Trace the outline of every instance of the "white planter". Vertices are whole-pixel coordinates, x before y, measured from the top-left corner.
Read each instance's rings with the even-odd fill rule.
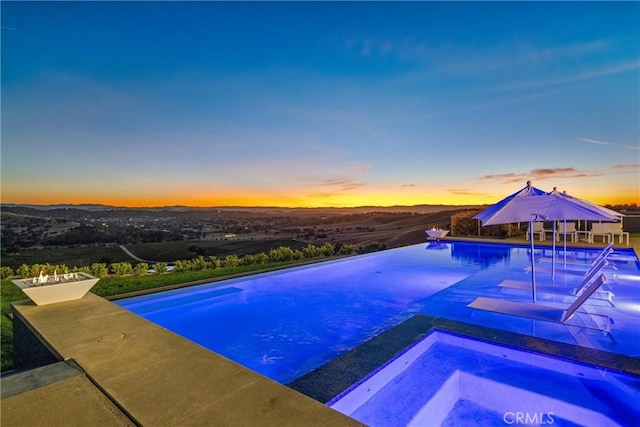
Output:
[[[27,296],[37,305],[43,305],[72,300],[80,299],[97,283],[99,279],[86,273],[75,273],[68,275],[59,275],[55,278],[44,277],[27,279],[13,280],[12,282],[22,289]]]

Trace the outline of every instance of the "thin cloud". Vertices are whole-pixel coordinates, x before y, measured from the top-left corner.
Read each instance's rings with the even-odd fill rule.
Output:
[[[520,103],[535,99],[551,96],[558,93],[559,89],[555,89],[551,90],[542,90],[535,93],[519,96],[511,97],[489,102],[473,105],[469,105],[464,107],[448,110],[435,111],[431,113],[433,115],[438,114],[443,115],[463,113],[488,109],[500,107],[507,105]]]
[[[625,171],[629,170],[634,171],[640,169],[640,165],[636,163],[637,164],[619,164],[610,166],[610,169],[620,170]]]
[[[495,180],[512,179],[517,176],[521,176],[522,175],[517,175],[513,173],[510,173],[506,174],[499,174],[485,175],[477,179],[482,180]]]
[[[503,45],[496,49],[470,48],[461,44],[449,43],[435,47],[423,42],[409,38],[397,39],[374,37],[353,37],[345,39],[343,45],[345,49],[366,58],[381,58],[394,57],[404,61],[427,64],[432,64],[437,57],[437,66],[440,72],[464,74],[483,72],[493,72],[497,70],[507,70],[532,66],[569,59],[582,58],[603,52],[611,45],[611,40],[595,40],[589,42],[558,46],[541,47],[524,44],[513,44]]]
[[[579,138],[579,139],[587,143],[601,145],[614,145],[613,143],[609,142],[601,141],[592,139],[584,138]]]
[[[557,78],[533,81],[519,83],[515,84],[499,86],[493,89],[506,91],[511,90],[532,89],[559,85],[598,78],[611,75],[632,71],[640,69],[640,60],[636,60],[630,62],[596,70],[571,75]]]
[[[334,197],[339,196],[366,186],[365,183],[355,181],[347,179],[327,179],[318,186],[325,188],[328,191],[320,191],[308,193],[305,197],[315,199],[328,199]]]
[[[579,139],[586,143],[598,145],[612,145],[616,146],[620,144],[592,139],[579,137]],[[624,145],[623,148],[633,150],[640,150],[640,146],[638,146]]]
[[[584,176],[585,174],[576,170],[575,168],[545,168],[541,169],[535,169],[531,171],[531,176],[536,179],[546,179],[560,177],[573,177]]]
[[[364,183],[348,179],[329,179],[320,184],[320,185],[324,187],[330,187],[334,189],[333,191],[340,192],[346,192],[358,189],[367,185]]]
[[[504,184],[524,183],[529,180],[538,181],[590,177],[602,175],[600,173],[581,171],[574,168],[545,168],[541,169],[535,169],[525,173],[513,173],[489,175],[482,176],[476,179],[478,181],[495,181]]]
[[[466,196],[488,196],[489,194],[485,192],[476,192],[465,189],[447,189],[446,191],[450,193],[455,195]]]
[[[308,198],[327,198],[337,195],[334,193],[311,193],[306,196]]]
[[[520,68],[538,67],[543,64],[570,59],[582,58],[605,51],[610,44],[609,40],[597,40],[590,42],[562,46],[540,47],[519,44],[503,45],[493,50],[473,49],[461,47],[457,48],[453,47],[447,50],[456,52],[455,57],[448,60],[441,61],[441,70],[445,72],[464,73],[493,72],[501,70],[509,70]]]
[[[402,187],[415,187],[415,184],[404,184],[402,185],[400,186]]]
[[[392,57],[407,61],[422,62],[426,60],[430,54],[436,53],[429,50],[425,44],[414,41],[410,39],[398,40],[384,39],[371,37],[361,38],[356,38],[352,37],[345,40],[344,45],[345,49],[350,52],[354,52],[365,58],[377,57],[381,58]]]

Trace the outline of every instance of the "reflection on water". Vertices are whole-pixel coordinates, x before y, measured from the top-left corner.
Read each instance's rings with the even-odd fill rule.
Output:
[[[431,241],[427,244],[425,249],[430,250],[439,250],[448,249],[450,246],[446,243],[445,243],[438,241]]]
[[[451,250],[452,258],[468,264],[479,265],[486,267],[510,259],[510,247],[506,245],[490,244],[473,244],[455,243],[451,243],[452,251]]]

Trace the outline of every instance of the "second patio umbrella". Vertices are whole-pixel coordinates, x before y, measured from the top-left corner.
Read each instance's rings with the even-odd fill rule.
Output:
[[[573,203],[580,205],[588,209],[596,211],[602,213],[604,217],[612,217],[616,219],[600,219],[598,220],[610,221],[614,221],[621,220],[624,215],[618,212],[593,203],[583,199],[568,195],[566,192],[559,192],[555,186],[550,194],[556,196],[563,197],[567,199]],[[566,266],[566,220],[570,218],[566,218],[564,226],[565,227],[564,240],[564,262]],[[575,220],[590,219],[588,218],[572,218]],[[555,236],[554,237],[554,243],[555,241]]]
[[[526,187],[502,200],[474,217],[481,220],[483,226],[521,222],[528,222],[531,246],[532,296],[534,303],[536,299],[535,268],[534,252],[533,222],[540,221],[571,220],[581,219],[594,220],[615,221],[615,216],[602,211],[590,208],[572,201],[569,198],[542,192],[532,186],[528,181]]]

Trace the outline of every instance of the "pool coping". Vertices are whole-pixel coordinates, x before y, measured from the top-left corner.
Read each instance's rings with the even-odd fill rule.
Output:
[[[520,334],[421,314],[417,314],[301,377],[287,384],[291,388],[314,399],[326,404],[339,395],[372,373],[400,353],[433,331],[440,331],[526,351],[531,351],[565,360],[623,373],[640,376],[640,359],[628,356]]]
[[[181,425],[358,426],[362,424],[322,404],[148,321],[90,292],[82,299],[41,306],[27,300],[13,303],[14,324],[19,325],[14,350],[23,355],[16,360],[26,363],[43,361],[49,364],[64,362],[78,370],[78,375],[56,375],[46,385],[40,376],[33,375],[35,388],[28,387],[2,398],[2,421],[20,425],[98,425],[92,419],[107,419],[108,413],[117,413],[117,420],[128,425]],[[96,398],[83,401],[75,400],[69,389],[85,391]],[[61,401],[76,409],[74,418],[66,418]],[[33,396],[38,396],[38,407],[24,403],[33,401]]]

